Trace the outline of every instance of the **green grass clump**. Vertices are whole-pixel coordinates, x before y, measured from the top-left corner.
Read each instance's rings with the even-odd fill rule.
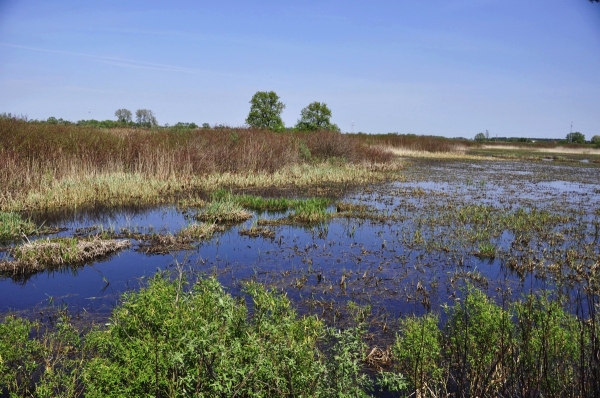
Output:
[[[197,214],[196,218],[201,221],[217,223],[233,223],[242,222],[252,217],[252,214],[245,210],[235,201],[225,199],[210,202]]]
[[[5,241],[21,237],[23,234],[28,235],[33,235],[39,233],[39,231],[35,224],[29,220],[24,220],[18,213],[6,212],[0,212],[0,241]]]
[[[179,231],[177,235],[185,239],[202,240],[206,240],[211,238],[215,232],[222,230],[223,229],[214,223],[207,223],[197,224],[195,223],[190,225]]]
[[[329,204],[329,200],[324,198],[311,198],[297,204],[294,208],[294,212],[288,217],[292,221],[303,223],[320,223],[329,220],[333,215],[325,210]]]
[[[295,199],[281,198],[265,198],[257,196],[247,195],[236,196],[236,201],[242,206],[251,210],[264,211],[282,212],[294,207],[300,201]]]
[[[287,218],[274,221],[273,225],[278,225],[292,223],[312,224],[319,223],[329,220],[333,215],[326,211],[332,200],[325,198],[290,199],[286,198],[266,198],[250,195],[236,195],[224,190],[217,190],[211,195],[212,201],[198,214],[197,219],[204,221],[223,222],[240,222],[250,218],[252,215],[244,210],[243,208],[260,211],[281,211],[294,210]]]
[[[484,242],[479,244],[478,249],[475,254],[477,256],[481,258],[488,258],[492,259],[495,258],[496,254],[496,246],[489,242]]]

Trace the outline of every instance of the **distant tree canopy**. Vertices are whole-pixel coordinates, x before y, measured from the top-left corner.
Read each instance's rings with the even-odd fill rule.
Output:
[[[274,91],[258,91],[253,96],[250,102],[251,106],[246,122],[249,126],[259,128],[266,128],[272,130],[279,131],[285,128],[284,124],[281,118],[281,114],[285,106]]]
[[[566,140],[570,143],[585,144],[586,140],[585,139],[585,135],[579,132],[573,132],[568,134],[567,133]]]
[[[157,126],[158,124],[156,118],[154,114],[151,110],[145,109],[138,109],[136,112],[136,121],[140,126],[153,127]]]
[[[476,134],[474,138],[475,141],[482,142],[486,141],[487,139],[486,135],[484,133],[480,132],[481,133]]]
[[[598,145],[600,145],[600,135],[594,135],[591,139],[591,143]]]
[[[317,102],[315,101],[310,104],[301,111],[301,116],[296,125],[296,129],[304,131],[327,130],[333,130],[338,131],[339,129],[337,125],[331,123],[330,119],[332,114],[330,109],[327,107],[326,103]]]
[[[115,111],[115,117],[117,117],[117,121],[123,123],[127,123],[132,121],[132,112],[127,109],[122,108]]]
[[[169,128],[179,130],[186,130],[196,129],[200,128],[194,123],[187,123],[179,122]]]

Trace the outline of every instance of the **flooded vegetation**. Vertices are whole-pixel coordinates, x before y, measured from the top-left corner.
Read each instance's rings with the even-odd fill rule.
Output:
[[[123,394],[164,394],[189,388],[199,393],[232,395],[251,387],[254,394],[295,396],[298,390],[325,397],[336,391],[427,396],[526,396],[531,390],[547,396],[593,396],[600,387],[600,333],[598,325],[600,254],[600,173],[595,162],[515,161],[488,156],[486,147],[444,152],[436,159],[404,152],[405,161],[358,158],[353,162],[331,155],[327,146],[317,147],[317,139],[307,134],[298,159],[274,171],[257,167],[250,172],[201,173],[180,182],[179,171],[164,175],[115,172],[127,179],[139,179],[139,184],[113,190],[112,182],[98,183],[109,174],[88,175],[89,188],[98,192],[94,206],[68,175],[52,176],[51,193],[32,177],[28,192],[15,186],[3,194],[0,226],[2,241],[0,304],[4,317],[0,354],[4,390],[23,395],[36,391],[70,391],[65,396],[108,394],[107,386],[120,386]],[[229,132],[224,141],[232,148],[247,138]],[[143,185],[154,199],[130,200]],[[368,155],[359,138],[349,148]],[[131,374],[147,374],[148,382],[137,384]],[[66,353],[60,360],[50,354],[64,348]],[[139,358],[133,367],[122,366],[129,358]],[[339,137],[330,136],[328,145],[340,144]],[[152,362],[147,362],[141,352],[152,352]],[[376,152],[394,144],[381,141]],[[20,347],[13,356],[6,347]]]

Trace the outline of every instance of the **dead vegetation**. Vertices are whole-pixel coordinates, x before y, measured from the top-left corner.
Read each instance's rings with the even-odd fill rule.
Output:
[[[48,269],[54,269],[66,266],[79,266],[100,259],[130,246],[130,242],[126,240],[102,239],[96,237],[88,239],[67,238],[41,239],[14,247],[8,252],[13,256],[13,261],[0,261],[0,273],[12,276],[31,274]]]

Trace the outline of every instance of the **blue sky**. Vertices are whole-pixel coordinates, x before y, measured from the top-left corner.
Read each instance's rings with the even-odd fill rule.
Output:
[[[332,120],[344,131],[379,133],[391,132],[471,137],[487,128],[492,136],[504,136],[565,138],[573,121],[573,130],[583,132],[587,138],[600,133],[600,4],[579,0],[526,1],[522,0],[342,1],[144,1],[0,1],[0,112],[27,114],[29,118],[44,119],[53,116],[75,121],[82,119],[113,119],[116,108],[153,109],[160,124],[182,122],[243,125],[249,110],[249,100],[256,91],[275,91],[286,105],[282,116],[287,127],[295,124],[302,108],[314,101],[327,102],[333,113]]]

